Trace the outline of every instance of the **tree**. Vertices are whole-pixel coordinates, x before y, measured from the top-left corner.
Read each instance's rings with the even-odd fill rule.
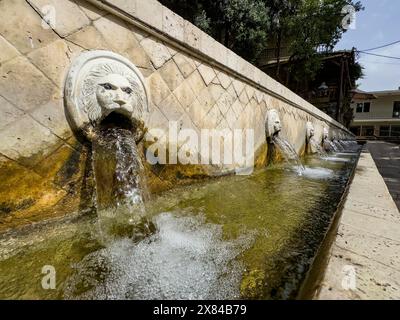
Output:
[[[162,3],[212,36],[217,40],[247,60],[255,63],[257,58],[265,49],[267,45],[268,34],[270,26],[269,11],[264,0],[161,0]]]

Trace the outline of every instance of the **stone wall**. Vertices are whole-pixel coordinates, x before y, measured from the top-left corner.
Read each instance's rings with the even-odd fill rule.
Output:
[[[143,74],[150,97],[150,109],[144,120],[147,129],[158,128],[167,130],[169,121],[177,121],[181,128],[204,129],[255,129],[255,150],[265,150],[264,122],[267,109],[277,109],[280,114],[284,133],[300,153],[304,150],[306,122],[311,121],[315,128],[317,138],[321,139],[324,126],[330,128],[332,134],[343,137],[351,137],[350,133],[338,123],[180,17],[153,0],[90,0],[1,0],[0,5],[0,138],[0,230],[57,215],[77,211],[88,206],[91,192],[87,187],[90,168],[90,150],[78,141],[71,130],[65,115],[63,97],[64,81],[71,63],[82,51],[98,49],[113,51],[127,58],[135,64]],[[171,187],[179,177],[196,177],[213,174],[204,168],[189,166],[176,166],[172,169],[148,166],[150,190],[156,191]],[[49,9],[55,9],[55,24],[48,20]],[[219,167],[213,173],[226,169]]]

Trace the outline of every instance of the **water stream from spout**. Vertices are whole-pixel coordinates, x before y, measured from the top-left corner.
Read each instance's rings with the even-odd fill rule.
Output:
[[[96,188],[96,204],[101,237],[104,241],[108,239],[113,235],[126,236],[133,236],[134,229],[142,223],[145,212],[144,201],[147,194],[143,165],[132,133],[131,131],[123,128],[108,128],[106,129],[99,129],[93,141],[93,164]]]
[[[321,157],[327,156],[327,152],[324,149],[314,138],[315,137],[311,137],[309,141],[310,144],[313,150],[315,150],[319,156],[323,156]]]
[[[291,163],[295,165],[298,169],[298,173],[301,174],[304,172],[305,168],[300,159],[296,151],[289,141],[280,135],[276,135],[271,139],[274,143],[280,150],[283,156],[288,163]]]

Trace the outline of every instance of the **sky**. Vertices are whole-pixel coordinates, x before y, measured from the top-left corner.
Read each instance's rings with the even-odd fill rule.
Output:
[[[358,12],[356,16],[355,29],[350,29],[345,33],[335,49],[339,50],[355,48],[359,50],[365,50],[383,45],[400,40],[400,0],[360,0],[365,8],[364,11]],[[371,56],[360,53],[358,61],[364,68],[364,78],[358,81],[359,89],[366,91],[394,90],[400,88],[400,59],[390,59]],[[400,58],[400,43],[388,47],[368,52],[376,54],[398,57]]]

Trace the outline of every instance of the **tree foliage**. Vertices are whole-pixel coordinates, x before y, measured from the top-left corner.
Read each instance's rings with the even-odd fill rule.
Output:
[[[269,12],[264,0],[162,0],[161,2],[168,7],[196,25],[201,29],[247,60],[254,62],[259,55],[266,47],[270,25]]]

